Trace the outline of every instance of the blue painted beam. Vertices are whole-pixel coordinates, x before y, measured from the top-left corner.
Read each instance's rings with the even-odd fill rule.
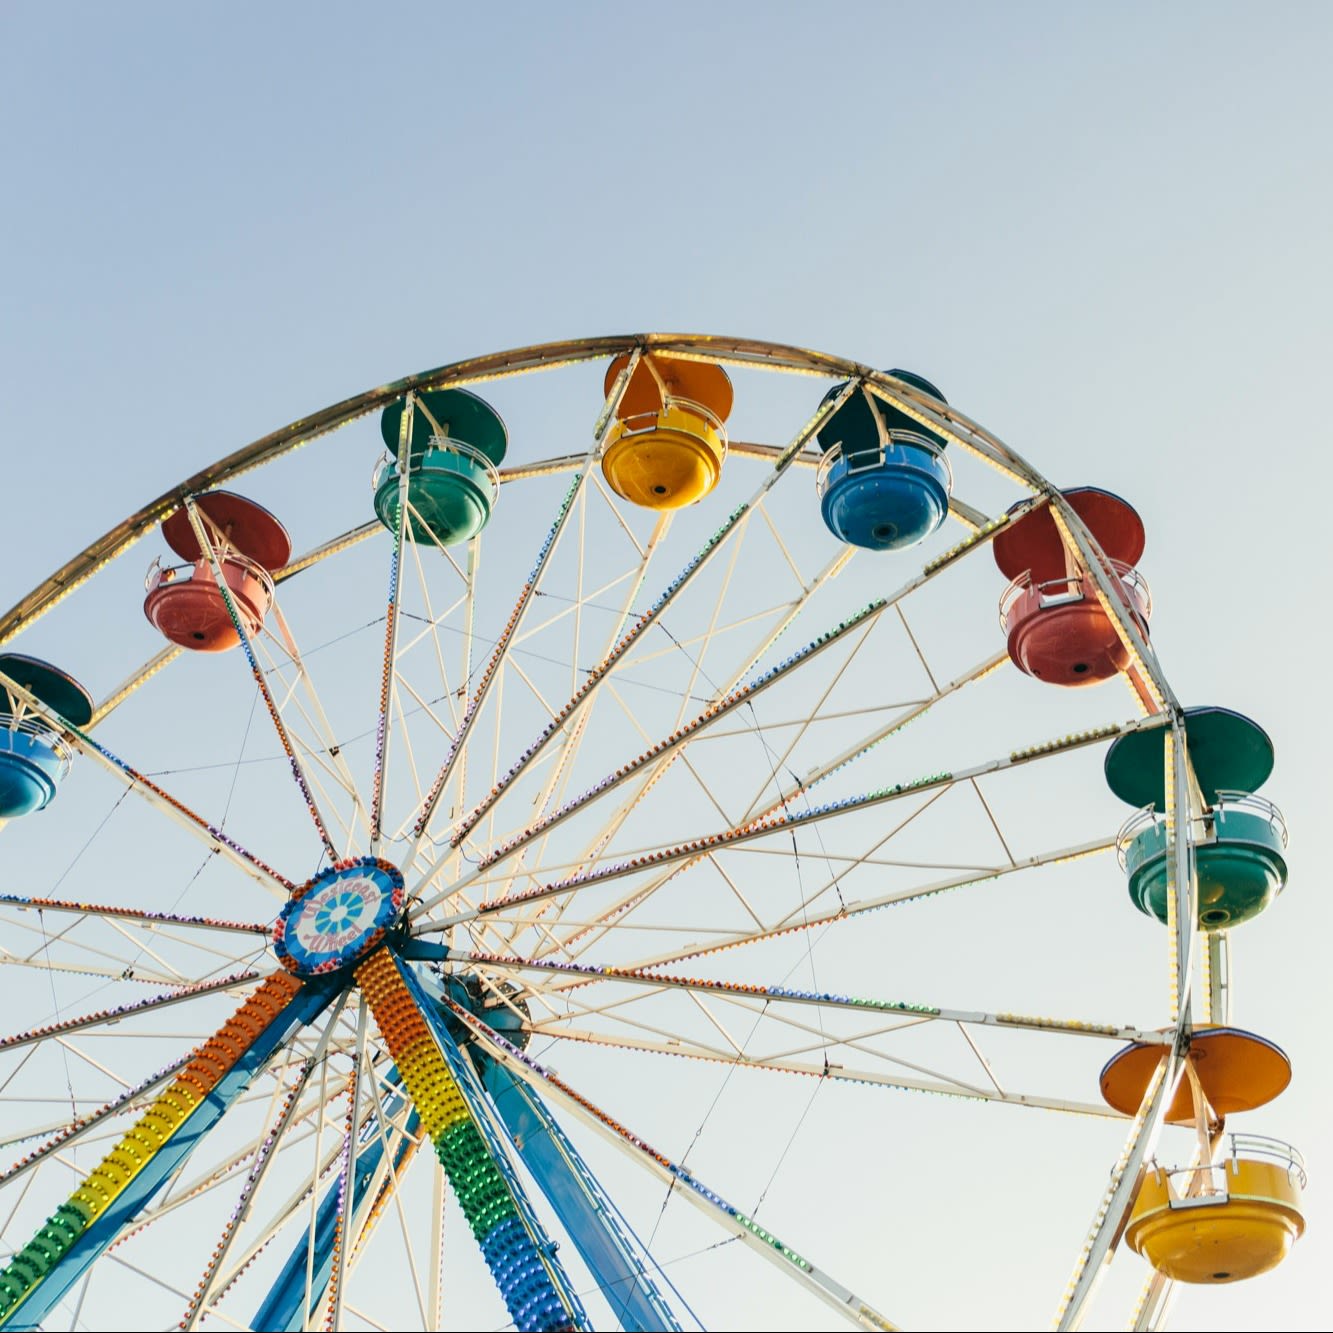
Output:
[[[310,1227],[306,1227],[293,1247],[280,1273],[251,1322],[253,1328],[273,1333],[298,1333],[315,1314],[322,1302],[332,1272],[332,1249],[338,1215],[338,1180],[333,1179],[316,1213],[314,1271],[308,1310],[303,1309],[309,1261]],[[383,1144],[374,1120],[363,1132],[363,1146],[359,1148],[353,1174],[351,1214],[355,1213],[383,1159]],[[408,1136],[415,1137],[419,1131],[419,1120],[414,1110],[394,1150],[394,1169],[399,1166],[410,1144]],[[394,1097],[385,1106],[385,1120],[397,1114],[406,1098]],[[397,1070],[389,1074],[390,1081],[398,1082]],[[390,1124],[390,1138],[395,1132]]]
[[[5,1318],[0,1318],[0,1327],[19,1330],[38,1330],[57,1304],[141,1211],[246,1090],[297,1025],[307,1025],[331,1002],[341,985],[321,978],[306,982],[163,1145],[98,1218],[82,1232],[72,1246]]]
[[[496,1061],[484,1058],[482,1079],[514,1144],[569,1235],[626,1333],[653,1333],[657,1330],[679,1330],[682,1326],[651,1279],[637,1250],[617,1221],[616,1211],[602,1188],[537,1095]]]
[[[480,1067],[481,1082],[514,1145],[583,1258],[624,1330],[680,1330],[680,1323],[648,1275],[643,1260],[617,1219],[617,1210],[540,1099],[499,1064],[483,1055],[476,1066],[455,1046],[456,1058],[467,1066],[467,1075],[459,1085],[477,1082],[475,1070]],[[433,978],[419,975],[413,979],[421,990],[442,1001],[446,993]]]

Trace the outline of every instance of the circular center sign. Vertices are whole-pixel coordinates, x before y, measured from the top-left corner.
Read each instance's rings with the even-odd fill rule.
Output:
[[[352,966],[379,945],[403,909],[404,883],[400,871],[389,863],[368,857],[338,864],[318,874],[292,898],[281,914],[274,931],[274,949],[282,965],[299,976],[321,974]]]

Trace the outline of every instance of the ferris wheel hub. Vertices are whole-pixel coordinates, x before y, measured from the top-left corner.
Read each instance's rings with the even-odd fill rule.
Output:
[[[318,873],[292,897],[280,914],[273,933],[273,947],[281,965],[299,976],[321,975],[353,967],[382,944],[403,913],[405,897],[404,879],[398,868],[386,861],[370,856],[339,862]]]

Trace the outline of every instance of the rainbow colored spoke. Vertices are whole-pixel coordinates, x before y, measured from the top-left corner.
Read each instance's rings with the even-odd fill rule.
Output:
[[[411,969],[385,948],[373,952],[356,968],[356,978],[374,1016],[380,1035],[403,1079],[478,1244],[516,1326],[523,1329],[562,1330],[588,1327],[587,1319],[485,1117],[474,1108],[478,1098],[474,1080],[434,1004]]]
[[[38,1131],[17,1136],[10,1142],[19,1143],[42,1134],[51,1134],[46,1143],[26,1155],[0,1174],[0,1185],[6,1184],[49,1160],[52,1154],[72,1145],[100,1124],[137,1103],[168,1079],[173,1077],[189,1063],[192,1055],[188,1054],[172,1062],[97,1109],[68,1123],[56,1126],[49,1125]]]
[[[134,1221],[117,1239],[111,1253],[119,1250],[126,1242],[215,1191],[223,1191],[253,1167],[267,1137],[263,1135],[219,1160],[210,1160],[188,1181],[182,1171],[172,1177],[169,1190],[138,1214]],[[257,1080],[246,1094],[232,1104],[233,1112],[246,1105],[266,1109],[274,1115],[280,1112],[286,1080],[302,1064],[298,1058],[281,1067],[276,1059],[264,1071],[268,1077],[262,1086]],[[287,1162],[293,1161],[300,1146],[313,1138],[324,1103],[315,1096],[308,1096],[296,1109],[293,1120],[278,1147]],[[227,1284],[223,1282],[214,1292],[213,1301],[220,1300]],[[236,1210],[242,1211],[249,1206],[244,1201]],[[159,1235],[171,1229],[159,1227]]]
[[[218,1122],[287,1039],[295,1025],[309,1023],[334,998],[337,984],[317,981],[303,983],[283,972],[269,976],[192,1058],[113,1149],[0,1272],[0,1327],[37,1327],[87,1269],[105,1251]]]

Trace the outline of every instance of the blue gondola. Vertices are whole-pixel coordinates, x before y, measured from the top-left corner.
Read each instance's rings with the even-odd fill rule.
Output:
[[[902,412],[862,389],[853,393],[816,436],[824,456],[819,469],[817,485],[823,518],[832,533],[844,542],[871,550],[898,550],[920,543],[941,525],[947,513],[953,478],[944,453],[945,440]],[[887,373],[943,402],[947,401],[937,388],[920,376],[896,369]],[[841,384],[828,391],[825,402],[842,392]]]
[[[70,767],[74,750],[48,721],[14,690],[0,683],[0,819],[15,818],[42,809],[51,802]],[[40,703],[75,726],[86,726],[94,713],[91,697],[72,677],[47,663],[23,654],[0,654],[0,673],[37,699]]]

